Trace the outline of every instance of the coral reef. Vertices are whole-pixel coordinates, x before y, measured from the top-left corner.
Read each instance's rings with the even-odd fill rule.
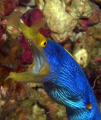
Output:
[[[20,0],[3,0],[4,8],[4,15],[6,16],[11,14],[17,6],[19,1]]]
[[[45,91],[41,88],[40,89],[39,88],[37,92],[38,94],[38,98],[39,104],[46,108],[47,110],[46,114],[47,120],[48,120],[49,116],[52,120],[59,120],[64,119],[62,120],[67,120],[67,115],[66,114],[65,107],[57,104],[58,103],[54,103],[54,101],[49,98]],[[44,96],[44,100],[43,98]]]
[[[99,104],[101,110],[101,51],[101,11],[98,5],[101,5],[101,0],[90,0],[92,1],[84,0],[27,0],[1,0],[0,3],[0,120],[8,120],[12,119],[17,120],[21,120],[23,119],[28,120],[32,119],[33,120],[58,120],[62,119],[63,120],[67,120],[65,109],[63,106],[59,105],[50,99],[44,90],[42,84],[28,83],[30,84],[24,83],[16,82],[12,80],[5,81],[5,79],[11,71],[20,72],[26,71],[31,68],[31,64],[33,60],[31,51],[23,35],[20,31],[7,23],[6,17],[11,14],[14,10],[22,12],[21,18],[26,25],[30,27],[35,21],[43,17],[45,18],[45,25],[39,29],[39,32],[47,38],[52,39],[58,42],[67,50],[72,53],[72,54],[75,59],[84,70],[89,81],[94,91]]]
[[[89,15],[90,17],[92,11],[89,3],[87,0],[83,0],[77,1],[75,0],[71,1],[67,1],[65,0],[65,2],[63,1],[56,0],[52,1],[50,0],[46,1],[48,0],[42,1],[43,0],[38,0],[37,3],[38,8],[42,10],[44,15],[46,18],[47,24],[51,31],[52,31],[51,36],[52,38],[58,42],[60,42],[67,39],[70,35],[71,37],[73,33],[73,29],[76,27],[77,23],[77,20],[80,18],[89,18]],[[66,1],[66,5],[65,3]]]
[[[21,64],[25,64],[23,65],[27,64],[31,64],[33,61],[32,54],[28,44],[27,43],[22,33],[18,38],[18,40],[21,44],[24,49],[24,53],[23,51],[21,58],[20,59]]]
[[[90,60],[91,53],[93,48],[94,48],[95,44],[95,39],[87,32],[88,33],[84,32],[81,32],[77,34],[76,38],[77,40],[74,47],[73,55],[75,59],[79,64],[80,65],[84,68],[85,67],[89,64]]]

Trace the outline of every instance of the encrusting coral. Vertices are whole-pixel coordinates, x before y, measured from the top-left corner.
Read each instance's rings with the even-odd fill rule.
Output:
[[[68,1],[64,0],[66,1],[54,0],[55,1],[48,0],[42,1],[44,0],[38,0],[37,2],[36,0],[36,5],[37,3],[38,8],[42,10],[44,16],[45,16],[47,24],[51,31],[52,31],[51,36],[52,38],[58,42],[61,42],[65,40],[70,36],[72,36],[73,32],[74,27],[75,28],[77,24],[77,20],[81,18],[89,18],[89,15],[90,17],[92,11],[89,3],[87,0],[81,0],[77,1],[77,0],[70,1],[70,0]]]

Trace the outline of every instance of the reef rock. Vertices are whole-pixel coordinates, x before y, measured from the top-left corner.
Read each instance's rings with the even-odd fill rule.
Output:
[[[47,24],[50,30],[52,31],[51,36],[55,41],[60,42],[65,40],[70,36],[72,36],[73,30],[77,24],[77,20],[82,17],[86,17],[88,18],[91,14],[91,8],[88,1],[86,0],[78,0],[80,1],[74,0],[73,1],[67,0],[63,1],[58,0],[50,1],[52,0],[48,0],[42,1],[44,0],[40,0],[36,1],[36,6],[37,4],[38,8],[42,10],[47,22]]]

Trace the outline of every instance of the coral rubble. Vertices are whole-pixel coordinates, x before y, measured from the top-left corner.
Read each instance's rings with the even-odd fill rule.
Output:
[[[44,15],[46,18],[47,24],[51,31],[52,31],[51,35],[53,39],[59,42],[60,42],[66,39],[70,36],[72,36],[73,32],[73,30],[76,26],[77,24],[77,20],[80,18],[86,17],[87,18],[90,16],[92,11],[89,3],[87,0],[83,0],[75,1],[77,0],[69,1],[65,1],[67,0],[64,1],[60,0],[62,1],[56,0],[52,1],[50,0],[46,1],[48,0],[42,1],[43,0],[38,0],[37,4],[38,8],[42,10]],[[66,2],[66,5],[65,3]]]

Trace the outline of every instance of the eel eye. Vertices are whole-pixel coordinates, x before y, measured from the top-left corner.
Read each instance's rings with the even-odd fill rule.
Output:
[[[44,46],[45,48],[47,44],[47,40],[45,38],[40,44],[40,46],[44,48]]]

